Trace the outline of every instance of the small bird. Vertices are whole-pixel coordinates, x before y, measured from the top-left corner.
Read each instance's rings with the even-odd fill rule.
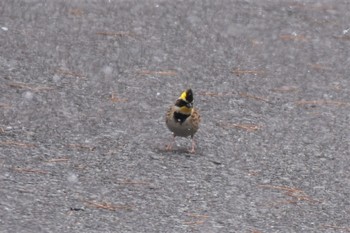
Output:
[[[191,89],[186,89],[188,90],[184,91],[176,101],[174,105],[170,107],[166,114],[166,124],[168,128],[173,134],[173,139],[171,144],[166,147],[167,150],[171,150],[175,141],[175,136],[186,137],[191,136],[192,142],[192,148],[188,151],[191,153],[195,153],[195,142],[193,138],[199,127],[200,121],[200,117],[199,113],[193,106],[194,99],[193,98],[193,93]]]

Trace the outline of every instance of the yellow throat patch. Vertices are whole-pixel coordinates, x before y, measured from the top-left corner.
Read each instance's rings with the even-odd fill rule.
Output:
[[[185,106],[180,107],[179,113],[180,111],[180,113],[188,115],[191,114],[192,110],[192,108],[189,108]]]

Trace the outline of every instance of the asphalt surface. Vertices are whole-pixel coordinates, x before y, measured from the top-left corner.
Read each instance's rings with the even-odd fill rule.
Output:
[[[347,0],[325,1],[227,1],[35,1],[4,0],[0,4],[0,232],[272,232],[350,232],[350,174],[349,137],[350,93],[349,89],[350,5]],[[193,88],[196,106],[201,111],[202,125],[195,137],[198,144],[196,155],[189,154],[190,140],[179,138],[173,152],[164,151],[165,145],[172,140],[164,122],[165,111],[187,87]]]

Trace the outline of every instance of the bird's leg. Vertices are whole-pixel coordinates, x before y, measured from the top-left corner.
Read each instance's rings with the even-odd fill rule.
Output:
[[[170,144],[166,145],[166,149],[167,151],[171,151],[174,143],[175,143],[175,135],[173,134],[172,142]]]
[[[189,153],[190,153],[194,154],[195,152],[195,146],[196,148],[195,142],[193,136],[191,137],[192,141],[192,147],[190,151],[189,149]]]

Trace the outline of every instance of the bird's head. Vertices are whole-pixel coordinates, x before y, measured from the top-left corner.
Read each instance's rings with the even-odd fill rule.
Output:
[[[177,106],[177,111],[183,114],[191,114],[193,107],[193,101],[194,101],[193,97],[193,93],[191,89],[187,89],[187,90],[183,92],[177,100],[175,104],[176,108]]]

